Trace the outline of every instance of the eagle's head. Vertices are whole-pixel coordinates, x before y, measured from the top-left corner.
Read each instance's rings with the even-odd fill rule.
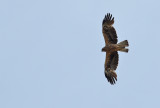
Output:
[[[105,47],[103,47],[101,51],[104,52],[106,52]]]

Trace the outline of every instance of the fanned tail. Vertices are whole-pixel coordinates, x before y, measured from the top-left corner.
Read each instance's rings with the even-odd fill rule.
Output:
[[[125,52],[128,53],[129,49],[125,48],[126,47],[130,46],[129,45],[128,41],[126,40],[123,41],[119,43],[118,44],[118,45],[120,49],[119,51]]]

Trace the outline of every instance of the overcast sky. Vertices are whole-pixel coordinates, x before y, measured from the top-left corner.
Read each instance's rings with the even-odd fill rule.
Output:
[[[160,32],[160,0],[100,0],[1,0],[0,3],[0,108],[159,108],[160,106],[160,70],[159,66],[160,58]],[[102,33],[102,21],[106,13],[111,13],[115,18],[115,22],[114,26],[117,32],[119,42],[127,39],[129,42],[129,53],[119,52],[119,64],[117,70],[118,80],[115,85],[110,85],[104,75],[105,52],[101,52],[101,48],[105,45]]]

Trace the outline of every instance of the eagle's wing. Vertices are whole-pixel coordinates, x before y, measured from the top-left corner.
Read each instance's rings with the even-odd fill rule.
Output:
[[[112,25],[114,24],[114,16],[112,19],[112,15],[109,13],[106,15],[105,16],[102,23],[102,30],[105,41],[106,44],[110,43],[115,44],[117,43],[117,36],[116,31]]]
[[[117,81],[117,74],[115,72],[116,68],[117,69],[119,57],[118,54],[117,50],[116,52],[108,53],[106,53],[105,68],[105,75],[108,81],[112,84],[116,83],[115,82],[116,79]]]

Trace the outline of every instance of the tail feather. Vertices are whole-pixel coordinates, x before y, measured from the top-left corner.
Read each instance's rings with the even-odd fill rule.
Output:
[[[119,51],[124,52],[128,53],[129,49],[125,48],[124,48]]]
[[[129,46],[129,44],[127,40],[125,40],[117,44],[120,45],[124,47],[125,47]]]
[[[118,42],[119,50],[119,51],[126,52],[126,53],[130,50],[124,47],[130,46],[129,45],[129,44],[127,40],[125,40],[123,41],[119,43]]]

